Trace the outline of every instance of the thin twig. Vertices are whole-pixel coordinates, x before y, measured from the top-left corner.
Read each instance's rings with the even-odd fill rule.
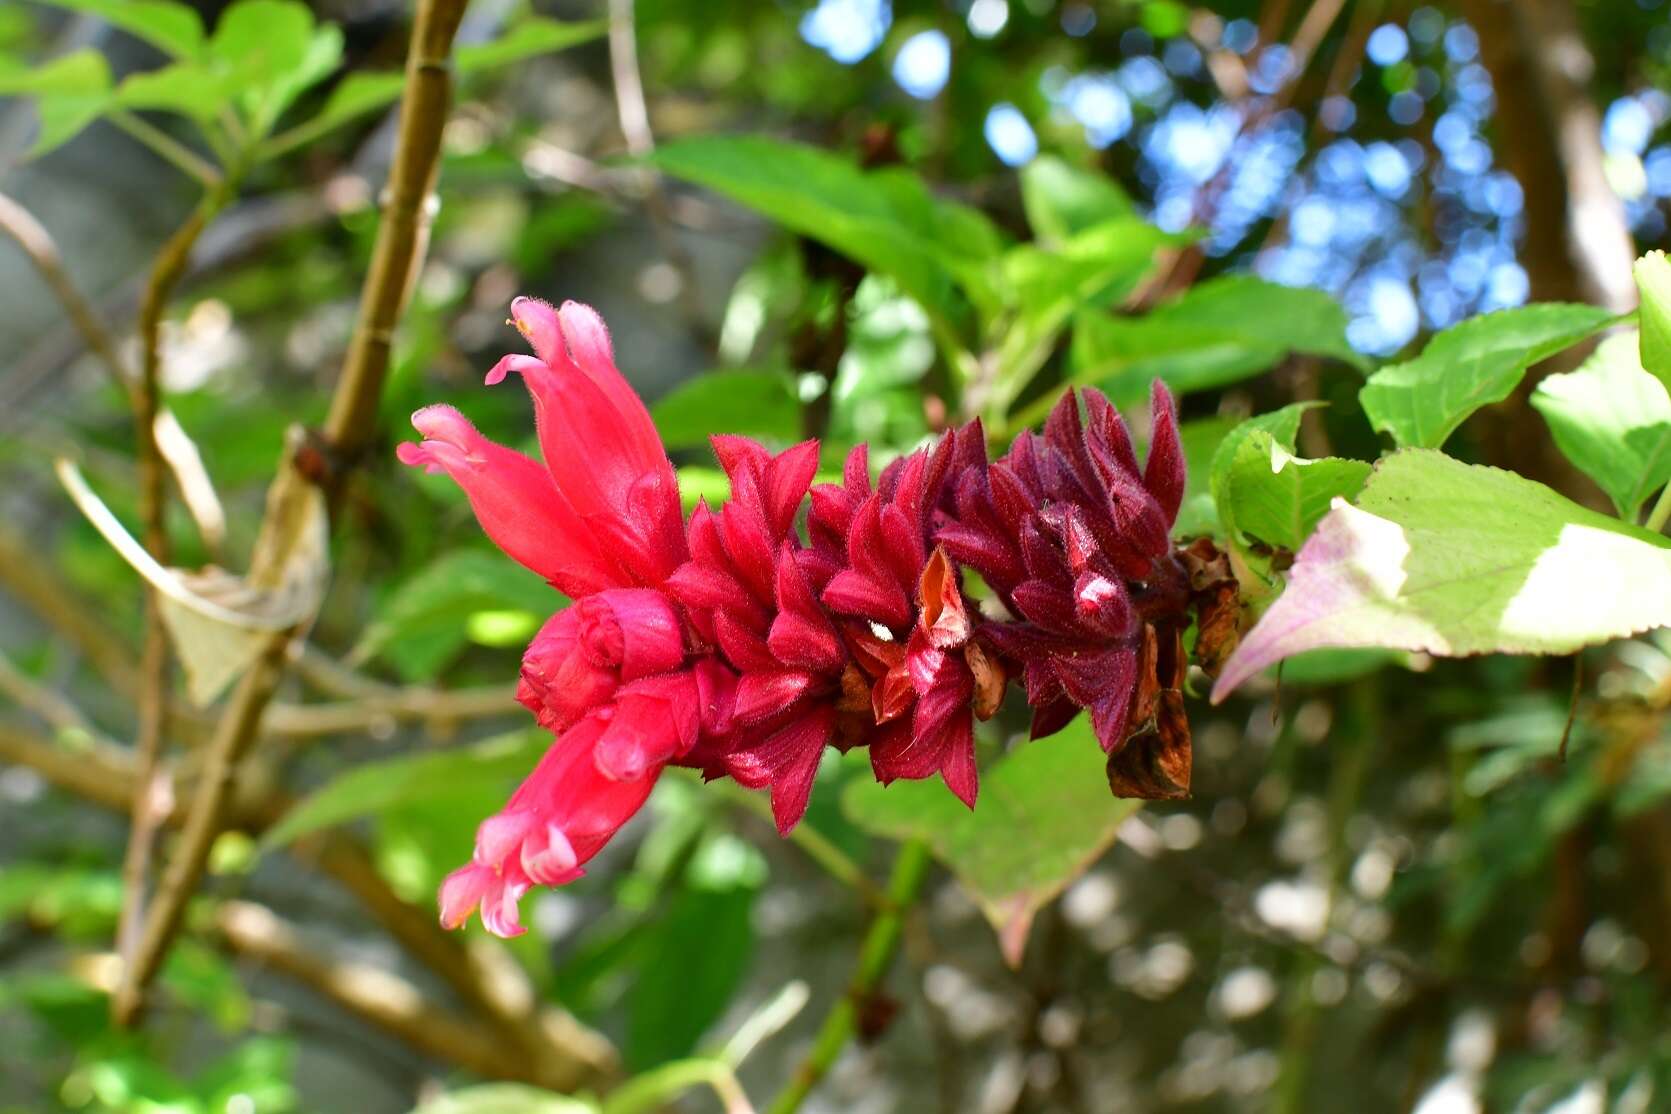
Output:
[[[4,653],[0,653],[0,694],[8,698],[20,708],[31,713],[61,734],[79,735],[107,743],[111,742],[96,729],[77,708],[60,694],[40,685],[15,665]]]
[[[223,176],[220,170],[201,156],[167,134],[139,117],[125,111],[115,111],[106,115],[108,119],[166,161],[195,179],[207,189],[215,189],[221,185]]]
[[[475,1074],[488,1078],[525,1082],[546,1088],[553,1084],[543,1064],[517,1055],[469,1020],[436,1008],[417,987],[390,972],[361,964],[321,959],[299,936],[295,929],[264,906],[242,901],[225,902],[218,911],[214,922],[217,940],[233,952],[278,970],[315,990],[330,1001],[430,1058],[459,1065]]]
[[[166,307],[188,264],[194,244],[229,196],[219,183],[209,191],[184,224],[166,241],[151,269],[140,303],[137,327],[141,346],[141,374],[129,383],[135,433],[139,506],[145,550],[162,565],[170,562],[170,546],[166,528],[166,494],[163,459],[156,434],[160,409],[161,323]],[[151,852],[158,823],[158,767],[168,722],[170,674],[169,644],[157,592],[147,585],[135,749],[136,773],[129,838],[124,856],[122,902],[117,931],[117,949],[126,968],[134,962],[144,918]]]
[[[1563,764],[1567,761],[1568,747],[1575,723],[1583,685],[1583,656],[1581,652],[1573,655],[1573,681],[1568,710],[1558,748],[1558,761]]]
[[[0,193],[0,229],[18,244],[57,298],[89,347],[109,369],[114,381],[126,391],[134,377],[120,356],[116,344],[90,303],[82,295],[70,277],[54,241],[43,225],[24,207],[8,196]]]
[[[1667,485],[1660,493],[1644,525],[1646,529],[1657,533],[1662,531],[1671,515],[1671,485]]]
[[[126,751],[100,745],[74,750],[58,745],[23,727],[0,719],[0,762],[29,768],[57,787],[112,810],[125,811],[131,798],[132,777]]]
[[[796,1068],[789,1081],[770,1106],[767,1114],[794,1114],[827,1073],[859,1028],[860,1014],[891,967],[901,940],[904,912],[915,899],[931,862],[927,846],[919,841],[909,841],[900,848],[886,889],[893,908],[876,916],[862,941],[858,964],[847,992],[831,1008],[806,1059]]]
[[[609,0],[609,51],[620,126],[630,153],[641,161],[639,175],[652,228],[662,252],[679,277],[679,296],[685,316],[692,327],[702,330],[701,308],[693,261],[673,231],[671,210],[657,169],[646,162],[655,146],[637,53],[635,25],[635,0]]]
[[[8,529],[0,528],[0,585],[35,612],[49,627],[69,640],[81,656],[123,696],[136,700],[139,691],[137,663],[129,649],[113,633],[111,621],[87,610],[41,556],[39,548]]]
[[[452,722],[497,716],[517,710],[513,686],[483,686],[456,690],[442,690],[423,687],[397,688],[386,694],[370,695],[351,700],[309,704],[274,704],[263,723],[263,730],[269,734],[307,737],[366,731],[379,725],[402,721]]]
[[[449,55],[466,0],[420,0],[413,25],[395,154],[356,329],[324,428],[324,443],[337,474],[323,476],[328,490],[338,489],[342,473],[372,441],[395,326],[402,312],[426,239],[430,199],[439,168],[440,140],[450,102]],[[289,647],[297,629],[270,635],[255,662],[236,687],[208,745],[205,769],[192,800],[182,836],[164,875],[132,962],[125,964],[112,1008],[119,1021],[132,1021],[141,1007],[145,990],[173,942],[186,903],[197,886],[222,823],[237,767],[259,730],[264,713],[284,673]],[[289,556],[302,529],[318,474],[303,475],[292,453],[282,462],[271,492],[250,576],[256,578],[265,555]]]

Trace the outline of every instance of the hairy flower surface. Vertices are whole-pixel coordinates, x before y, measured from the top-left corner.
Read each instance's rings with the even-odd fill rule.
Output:
[[[721,434],[711,441],[732,493],[717,509],[702,503],[682,522],[674,472],[645,407],[616,369],[604,324],[588,307],[516,299],[511,316],[535,354],[505,356],[486,377],[490,386],[517,372],[532,396],[543,464],[485,439],[452,407],[428,406],[412,418],[424,441],[399,447],[401,461],[452,476],[495,543],[574,599],[544,624],[525,652],[517,696],[556,741],[501,811],[480,824],[471,862],[448,877],[439,895],[444,925],[459,926],[476,910],[495,935],[519,934],[518,900],[533,886],[566,883],[638,811],[665,767],[678,764],[768,790],[780,832],[801,821],[825,750],[866,746],[878,781],[938,777],[972,809],[978,792],[974,721],[995,715],[1012,675],[1023,681],[1037,736],[1053,732],[1085,708],[1109,759],[1115,792],[1169,796],[1188,790],[1188,729],[1181,712],[1182,641],[1192,585],[1168,537],[1183,494],[1184,469],[1172,399],[1158,383],[1152,399],[1154,438],[1140,470],[1122,419],[1101,393],[1067,394],[1040,434],[1025,433],[994,463],[978,421],[891,462],[873,481],[866,446],[853,448],[837,482],[815,484],[819,446],[810,440],[775,454],[751,439]],[[963,569],[980,573],[987,596],[971,598]]]
[[[1020,666],[1037,738],[1055,732],[1085,708],[1104,751],[1117,752],[1139,723],[1131,715],[1144,670],[1155,665],[1144,658],[1155,620],[1180,634],[1188,597],[1188,579],[1172,556],[1170,532],[1182,500],[1186,475],[1173,400],[1158,381],[1151,394],[1152,440],[1145,466],[1139,467],[1125,423],[1105,396],[1091,388],[1083,391],[1084,417],[1077,394],[1069,390],[1052,411],[1042,435],[1024,431],[1006,455],[986,468],[966,468],[959,473],[951,519],[938,533],[939,542],[953,557],[980,573],[1011,618],[983,624],[979,631],[1005,659]]]

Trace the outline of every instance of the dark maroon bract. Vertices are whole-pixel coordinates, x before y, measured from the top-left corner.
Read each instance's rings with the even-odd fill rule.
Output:
[[[1171,395],[1154,385],[1152,447],[1141,469],[1119,413],[1095,390],[1064,394],[1041,435],[1026,432],[995,462],[977,421],[887,465],[873,482],[865,445],[851,451],[838,482],[815,484],[819,446],[812,440],[774,454],[749,438],[715,435],[712,446],[732,488],[723,507],[701,504],[682,522],[675,476],[646,408],[615,367],[607,328],[590,307],[517,298],[511,314],[536,354],[506,356],[486,377],[490,385],[519,372],[534,402],[543,464],[484,439],[456,409],[431,405],[412,418],[424,441],[399,446],[402,462],[448,473],[466,493],[483,528],[504,551],[574,599],[538,632],[524,658],[518,696],[556,740],[501,812],[481,823],[472,861],[448,877],[440,896],[442,923],[455,928],[479,907],[486,928],[501,937],[522,933],[517,901],[533,886],[567,883],[639,808],[668,764],[770,790],[776,826],[787,834],[803,816],[824,751],[866,746],[878,781],[938,777],[972,809],[979,794],[973,724],[996,713],[1011,677],[1022,682],[1036,737],[1059,730],[1084,708],[1106,752],[1115,790],[1165,796],[1188,791],[1188,736],[1179,697],[1191,583],[1169,537],[1184,492],[1184,464]],[[978,572],[984,598],[972,596],[963,569]]]

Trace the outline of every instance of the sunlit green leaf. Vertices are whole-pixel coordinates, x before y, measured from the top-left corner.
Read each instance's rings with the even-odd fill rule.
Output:
[[[1002,265],[1009,289],[1018,309],[1004,331],[997,355],[997,371],[993,391],[984,408],[993,415],[1003,413],[1049,357],[1064,327],[1075,313],[1085,307],[1105,307],[1127,296],[1152,271],[1158,251],[1165,245],[1183,242],[1180,237],[1164,232],[1142,220],[1131,218],[1100,225],[1074,235],[1051,252],[1026,243],[1008,251]]]
[[[1622,517],[1635,521],[1644,500],[1671,479],[1671,397],[1663,383],[1640,367],[1638,335],[1632,329],[1607,338],[1581,367],[1570,373],[1545,376],[1530,400],[1543,414],[1562,453],[1607,493]]]
[[[1436,335],[1417,358],[1378,370],[1360,392],[1360,402],[1375,429],[1391,434],[1399,447],[1439,448],[1465,419],[1480,407],[1507,399],[1530,366],[1601,330],[1616,318],[1609,310],[1584,305],[1548,303],[1501,311],[1464,321]]]
[[[667,173],[714,190],[800,234],[818,240],[875,271],[890,276],[930,314],[942,343],[958,336],[959,283],[971,299],[992,307],[995,298],[984,272],[1002,246],[998,233],[976,211],[935,198],[916,174],[897,168],[866,173],[844,157],[793,143],[753,136],[704,136],[659,146],[654,160]]]
[[[1662,250],[1646,253],[1634,266],[1634,275],[1640,298],[1640,365],[1671,389],[1671,266]]]
[[[1252,674],[1294,653],[1325,647],[1381,647],[1455,656],[1485,653],[1563,653],[1671,623],[1671,541],[1581,507],[1542,485],[1502,470],[1464,464],[1431,450],[1407,450],[1382,458],[1354,506],[1341,501],[1325,516],[1297,556],[1285,591],[1258,622],[1226,665],[1213,692],[1219,700]]]
[[[759,885],[685,886],[676,892],[654,928],[652,938],[641,942],[643,958],[626,998],[629,1020],[626,1052],[628,1063],[641,1070],[689,1053],[722,1014],[751,963],[756,948],[750,919]]]
[[[1296,551],[1328,509],[1333,498],[1355,496],[1372,470],[1368,462],[1338,458],[1306,459],[1294,455],[1292,436],[1278,437],[1268,430],[1257,428],[1232,434],[1231,447],[1214,453],[1213,480],[1219,506],[1227,509],[1221,516],[1239,541],[1252,537],[1273,546]]]
[[[197,55],[203,45],[204,29],[197,10],[189,4],[168,0],[37,0],[37,2],[93,15],[142,39],[178,58],[190,58]]]
[[[1076,320],[1071,363],[1074,382],[1097,385],[1120,404],[1144,398],[1152,379],[1161,378],[1178,394],[1224,386],[1270,369],[1291,352],[1327,357],[1362,369],[1365,360],[1346,342],[1346,315],[1338,303],[1323,291],[1286,286],[1238,274],[1203,282],[1174,301],[1134,318],[1086,312]]]
[[[599,22],[567,22],[535,17],[521,22],[496,41],[457,47],[452,66],[457,74],[467,74],[513,63],[592,40],[602,34],[605,25]],[[270,157],[298,147],[358,117],[391,104],[398,99],[404,86],[404,75],[399,71],[377,72],[360,71],[348,74],[334,89],[318,114],[280,135],[262,149]]]
[[[88,48],[64,55],[33,69],[19,70],[0,70],[0,96],[19,95],[33,97],[41,123],[39,132],[30,157],[39,157],[70,140],[110,108],[111,78],[108,64],[98,51]]]
[[[1068,241],[1078,234],[1098,225],[1134,216],[1134,207],[1129,195],[1111,178],[1097,170],[1074,165],[1056,156],[1042,154],[1026,165],[1020,175],[1023,205],[1035,238],[1047,246]]]
[[[409,680],[429,679],[466,644],[470,616],[483,611],[521,611],[539,616],[541,621],[563,603],[563,597],[533,574],[496,551],[468,549],[442,555],[398,586],[363,634],[355,652],[358,657],[382,656]]]

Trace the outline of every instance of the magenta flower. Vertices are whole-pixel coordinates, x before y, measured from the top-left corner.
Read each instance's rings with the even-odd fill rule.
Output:
[[[769,791],[780,832],[801,821],[825,749],[867,746],[879,782],[937,776],[972,809],[979,793],[973,722],[995,715],[1011,675],[1023,681],[1038,737],[1088,708],[1117,791],[1166,796],[1188,786],[1188,726],[1181,713],[1182,632],[1188,624],[1190,583],[1168,537],[1183,493],[1184,469],[1171,397],[1156,384],[1152,449],[1141,472],[1121,418],[1099,392],[1066,395],[1041,436],[1025,433],[993,464],[978,422],[893,462],[872,482],[865,445],[848,455],[840,482],[814,485],[819,445],[810,440],[775,455],[747,438],[716,434],[712,447],[732,487],[723,507],[701,505],[682,523],[674,473],[645,407],[614,366],[607,330],[590,308],[517,298],[511,314],[536,354],[505,356],[486,377],[490,385],[517,371],[533,397],[543,465],[485,439],[450,406],[425,407],[412,419],[424,442],[400,446],[401,461],[448,474],[462,487],[488,536],[575,601],[546,622],[525,652],[517,696],[556,741],[501,811],[479,825],[472,861],[448,877],[439,896],[444,925],[457,927],[477,908],[491,933],[520,934],[518,902],[531,886],[566,883],[638,811],[666,766],[683,765]],[[992,596],[979,605],[967,595],[960,565],[979,572]]]
[[[1020,664],[1036,738],[1058,730],[1084,708],[1105,751],[1114,752],[1124,741],[1137,684],[1145,623],[1158,617],[1184,616],[1189,582],[1171,554],[1170,532],[1183,496],[1185,472],[1172,397],[1157,380],[1152,393],[1153,438],[1146,465],[1140,472],[1124,422],[1106,397],[1091,388],[1083,392],[1087,421],[1081,421],[1078,396],[1070,390],[1052,411],[1043,436],[1024,431],[1006,456],[985,469],[969,468],[960,472],[952,519],[937,535],[949,554],[980,573],[1014,620],[983,624],[979,631],[1008,660]]]

